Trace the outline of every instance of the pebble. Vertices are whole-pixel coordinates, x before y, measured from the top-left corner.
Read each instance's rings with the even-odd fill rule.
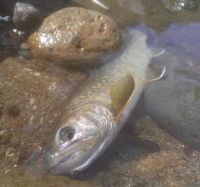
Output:
[[[1,131],[0,132],[0,138],[2,138],[3,137],[5,132],[7,131],[5,130]]]
[[[21,43],[20,48],[23,50],[28,50],[30,48],[28,44],[26,43]]]
[[[13,148],[15,147],[10,147],[6,150],[5,157],[10,157],[14,156],[14,153],[13,153],[15,149]]]
[[[33,105],[35,101],[35,99],[33,98],[30,99],[30,104]]]
[[[30,60],[34,58],[34,52],[33,54],[30,50],[26,50],[24,49],[20,51],[20,55],[24,57],[25,59],[29,59]]]

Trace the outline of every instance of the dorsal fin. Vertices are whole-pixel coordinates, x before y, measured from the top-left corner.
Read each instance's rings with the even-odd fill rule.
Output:
[[[134,80],[133,76],[129,73],[127,75],[113,85],[110,90],[110,95],[111,101],[113,105],[115,113],[115,121],[118,122],[118,120],[121,114],[126,107],[130,100],[132,96],[135,86]]]

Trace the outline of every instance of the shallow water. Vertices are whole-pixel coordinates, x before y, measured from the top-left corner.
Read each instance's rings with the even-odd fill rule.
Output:
[[[194,116],[198,116],[198,106],[194,109],[200,97],[200,81],[199,77],[200,67],[200,37],[199,33],[200,27],[200,16],[199,7],[191,10],[172,11],[166,8],[162,1],[158,0],[147,1],[145,0],[131,1],[127,4],[124,0],[116,0],[102,1],[111,9],[108,11],[104,10],[88,0],[76,0],[75,2],[84,7],[90,9],[95,10],[111,17],[119,26],[123,30],[125,27],[138,28],[148,36],[147,42],[151,45],[165,48],[166,52],[162,56],[152,59],[152,63],[162,64],[167,67],[167,71],[166,76],[163,82],[159,81],[159,87],[156,87],[156,82],[152,84],[158,92],[163,89],[162,85],[171,88],[174,82],[167,82],[172,77],[176,77],[177,81],[190,77],[195,81],[195,90],[188,91],[182,102],[191,110],[192,114],[187,118],[186,114],[177,113],[177,116],[184,117],[184,124],[188,122],[187,129],[184,125],[182,135],[178,129],[174,134],[174,128],[170,128],[170,124],[166,127],[157,123],[164,123],[162,119],[158,122],[153,113],[154,122],[150,117],[145,116],[150,114],[146,108],[145,103],[148,98],[143,95],[144,99],[139,102],[139,105],[130,118],[127,123],[128,129],[133,133],[136,138],[136,145],[143,150],[142,154],[138,154],[137,158],[129,158],[117,154],[110,149],[85,171],[77,175],[63,178],[58,176],[54,177],[43,169],[42,162],[42,151],[49,133],[57,118],[62,110],[64,101],[70,97],[87,78],[87,73],[81,70],[67,70],[55,64],[50,64],[46,62],[33,60],[27,61],[21,57],[7,58],[0,64],[0,130],[1,150],[5,151],[0,157],[0,186],[73,186],[120,186],[138,186],[158,186],[169,187],[173,186],[194,187],[200,186],[200,147],[193,144],[198,142],[200,130],[197,119],[190,119]],[[194,143],[186,135],[193,126],[192,121],[197,127]],[[15,156],[10,156],[4,157],[9,147],[13,147]],[[151,83],[144,89],[148,93]],[[157,102],[164,104],[162,97]],[[181,72],[180,77],[173,72]],[[166,98],[170,106],[170,97]],[[181,124],[181,119],[177,122]],[[200,4],[200,1],[195,1]]]

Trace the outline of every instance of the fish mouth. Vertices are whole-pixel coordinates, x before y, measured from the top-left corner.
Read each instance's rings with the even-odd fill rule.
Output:
[[[73,160],[80,151],[76,151],[78,152],[75,152],[69,155],[60,161],[59,162],[59,163],[55,165],[50,168],[50,171],[52,171],[52,169],[58,168],[60,166],[64,164],[62,163],[66,163],[69,159],[72,159]]]
[[[77,151],[70,154],[64,158],[56,164],[50,168],[50,170],[57,167],[61,165],[71,158],[72,158],[72,161],[80,151],[84,149],[82,147],[79,151],[78,149]],[[79,143],[79,142],[83,141],[83,140],[83,139],[80,140],[78,140],[72,143],[70,146],[71,147],[75,144]],[[85,141],[89,140],[90,139],[92,138],[90,137],[86,137],[88,138],[84,138],[84,140]],[[63,150],[69,147],[68,146],[68,145],[64,147]]]

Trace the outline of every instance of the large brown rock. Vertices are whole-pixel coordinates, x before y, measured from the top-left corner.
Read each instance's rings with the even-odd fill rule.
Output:
[[[118,28],[114,21],[110,18],[97,12],[89,10],[82,8],[66,8],[52,14],[45,19],[39,31],[30,36],[28,40],[31,50],[35,52],[41,58],[59,61],[65,61],[73,59],[81,59],[81,60],[97,56],[107,52],[113,51],[114,49],[118,48],[119,44],[120,36]]]

